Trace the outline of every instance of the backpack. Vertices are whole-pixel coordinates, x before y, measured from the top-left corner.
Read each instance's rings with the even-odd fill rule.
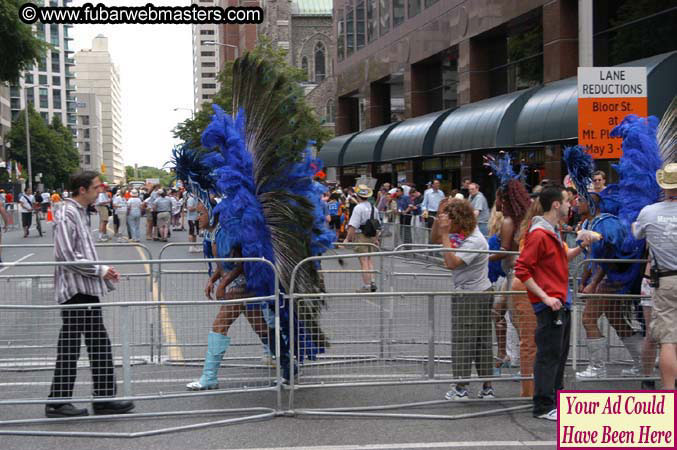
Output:
[[[381,229],[381,224],[379,220],[374,218],[374,213],[375,209],[373,205],[371,205],[371,211],[370,218],[364,224],[359,227],[365,237],[375,237]]]

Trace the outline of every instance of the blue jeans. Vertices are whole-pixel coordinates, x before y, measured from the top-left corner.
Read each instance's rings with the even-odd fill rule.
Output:
[[[134,240],[140,240],[140,221],[141,217],[140,216],[136,216],[136,217],[130,215],[127,220],[131,233],[131,238]]]
[[[486,237],[488,237],[489,231],[488,227],[488,223],[478,223],[478,227],[481,233]]]

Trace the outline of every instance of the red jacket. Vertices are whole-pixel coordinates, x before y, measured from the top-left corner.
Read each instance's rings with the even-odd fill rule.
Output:
[[[559,299],[564,303],[567,299],[568,283],[568,267],[567,248],[566,244],[560,241],[550,225],[541,217],[534,217],[534,223],[525,239],[524,246],[515,265],[515,276],[524,283],[532,278],[547,295]],[[541,299],[528,290],[528,296],[532,304],[541,303]]]

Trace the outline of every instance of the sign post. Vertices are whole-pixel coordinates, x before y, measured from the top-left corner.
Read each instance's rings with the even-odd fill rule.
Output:
[[[578,142],[596,159],[618,159],[622,156],[621,138],[610,138],[610,131],[622,121],[625,116],[632,114],[644,117],[648,115],[647,86],[647,72],[645,67],[578,67]]]

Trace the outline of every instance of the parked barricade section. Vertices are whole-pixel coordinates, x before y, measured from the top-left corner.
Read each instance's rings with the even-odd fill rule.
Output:
[[[387,282],[384,261],[379,257],[370,255],[380,251],[379,245],[373,244],[342,243],[333,243],[334,249],[326,253],[336,257],[326,261],[319,270],[327,292],[355,292],[356,288],[365,287],[365,275],[374,281],[377,287],[382,286]],[[359,259],[369,257],[371,267],[365,268]],[[343,259],[342,254],[354,254],[358,251],[364,251],[360,257],[351,256]]]
[[[102,379],[101,360],[113,361],[113,367],[106,368],[106,377],[114,370],[118,383],[117,396],[127,398],[151,398],[186,395],[186,383],[197,380],[202,373],[210,332],[219,331],[225,335],[226,329],[216,330],[215,316],[221,307],[234,318],[227,334],[231,341],[219,379],[220,393],[239,392],[255,389],[280,390],[274,385],[279,373],[276,367],[261,359],[265,343],[273,355],[280,351],[274,340],[275,328],[269,329],[267,323],[275,325],[277,314],[274,303],[277,296],[214,301],[201,298],[204,290],[185,295],[181,302],[161,301],[156,297],[150,300],[136,301],[130,298],[123,302],[107,302],[94,305],[56,305],[53,300],[45,305],[0,304],[0,369],[3,373],[0,403],[44,402],[50,389],[58,351],[64,356],[61,360],[77,360],[83,343],[93,359],[82,358],[67,372],[79,374],[73,395],[74,401],[92,401],[92,379],[90,369],[99,370],[93,378]],[[266,318],[260,315],[259,334],[253,333],[249,304],[273,303]],[[61,265],[65,263],[26,263],[27,267]],[[256,258],[245,258],[230,262],[249,261],[272,265],[264,260]],[[67,394],[69,382],[62,382],[56,390]],[[119,267],[130,261],[98,262]],[[187,264],[191,261],[168,260],[162,264]],[[112,396],[113,392],[100,392],[96,395]],[[145,261],[150,267],[160,261]],[[108,338],[104,338],[104,328],[108,333]],[[124,279],[117,286],[124,286]]]
[[[572,363],[578,382],[638,379],[656,379],[656,344],[644,337],[650,330],[652,305],[651,292],[638,292],[638,286],[630,286],[612,282],[606,277],[595,287],[581,283],[584,268],[590,264],[614,264],[616,268],[622,266],[639,265],[641,270],[646,260],[614,260],[590,259],[578,263],[574,271],[574,290],[575,318],[572,330],[572,344],[575,349],[572,353]]]

